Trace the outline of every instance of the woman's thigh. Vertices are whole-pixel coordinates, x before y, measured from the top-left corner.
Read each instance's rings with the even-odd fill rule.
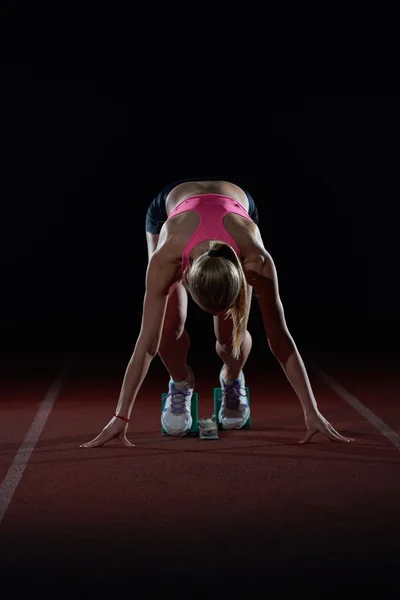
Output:
[[[231,318],[226,318],[226,313],[220,314],[222,315],[213,316],[213,322],[215,335],[217,339],[220,344],[230,345],[232,340],[233,323]],[[246,321],[246,330],[250,312],[252,296],[253,287],[247,284],[247,299],[249,308]]]

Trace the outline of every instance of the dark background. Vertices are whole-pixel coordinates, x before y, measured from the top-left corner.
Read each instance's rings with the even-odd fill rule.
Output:
[[[140,329],[147,258],[144,221],[148,205],[162,187],[179,178],[218,174],[242,183],[253,194],[259,210],[261,235],[275,262],[288,326],[301,352],[386,353],[396,349],[399,330],[399,304],[397,235],[399,96],[316,96],[267,98],[260,108],[254,106],[254,94],[248,93],[249,101],[233,103],[230,82],[221,78],[221,91],[193,82],[190,89],[177,87],[178,71],[169,86],[158,84],[155,89],[127,76],[127,69],[103,64],[97,69],[43,67],[27,64],[2,66],[1,197],[1,305],[0,318],[2,359],[18,364],[22,358],[45,364],[65,355],[84,355],[84,368],[100,354],[115,359],[119,372],[129,359]],[[190,363],[196,368],[212,359],[215,341],[211,318],[190,301],[187,327],[192,340]],[[255,348],[249,359],[254,367],[275,360],[270,353],[256,301],[249,322]],[[105,376],[93,369],[94,379]],[[171,570],[176,567],[171,553]]]
[[[144,222],[147,208],[156,193],[169,182],[184,177],[223,174],[242,183],[254,196],[260,215],[260,230],[266,247],[275,260],[287,322],[300,351],[389,350],[396,347],[399,304],[397,234],[399,96],[314,96],[271,99],[269,109],[253,116],[246,106],[232,115],[224,113],[222,99],[214,95],[195,105],[177,97],[173,111],[154,94],[133,103],[125,79],[117,72],[60,78],[31,65],[3,65],[2,179],[0,256],[2,279],[1,310],[2,349],[4,353],[109,353],[129,358],[140,329],[147,257]],[[193,341],[191,351],[199,357],[214,346],[213,321],[190,300],[187,327]],[[254,299],[249,325],[255,346],[269,354],[258,306]]]

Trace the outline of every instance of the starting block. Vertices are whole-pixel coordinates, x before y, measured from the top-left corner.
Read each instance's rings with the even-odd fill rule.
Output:
[[[187,435],[198,434],[199,430],[198,413],[198,393],[194,392],[191,399],[191,407],[192,425],[190,430]],[[163,393],[161,398],[162,402],[162,410],[164,410],[166,398],[168,394],[167,393]],[[162,427],[162,435],[168,435],[163,426]]]
[[[198,399],[198,393],[194,391],[191,401],[191,407],[192,425],[190,430],[187,435],[199,435]],[[218,417],[222,402],[222,392],[221,388],[214,388],[214,413],[212,417],[217,422],[219,430],[222,430],[222,425],[218,421]],[[252,427],[251,413],[245,425],[240,429],[248,429]],[[167,394],[168,393],[163,393],[161,398],[162,408],[164,410]],[[249,388],[245,387],[247,395],[249,408],[250,406],[250,397]],[[163,426],[162,427],[162,435],[168,435]]]
[[[218,420],[218,417],[222,402],[222,392],[221,388],[214,388],[214,414],[218,423],[218,427],[221,431],[222,427]],[[252,427],[251,412],[246,424],[240,429],[248,429]],[[250,397],[249,388],[245,387],[247,395],[249,408],[250,408]]]

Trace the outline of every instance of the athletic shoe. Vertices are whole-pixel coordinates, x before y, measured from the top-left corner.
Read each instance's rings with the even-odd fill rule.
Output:
[[[248,404],[248,400],[245,385],[245,380],[243,371],[241,371],[239,378],[233,381],[229,379],[227,384],[222,376],[223,366],[219,376],[222,395],[221,407],[218,416],[218,420],[224,430],[239,429],[245,425],[250,415],[250,408]]]
[[[184,436],[190,431],[193,421],[191,414],[191,401],[194,390],[194,378],[190,367],[187,367],[190,374],[189,380],[183,389],[177,389],[171,378],[169,385],[169,391],[166,397],[164,408],[161,415],[161,422],[164,429],[168,435],[175,436]]]

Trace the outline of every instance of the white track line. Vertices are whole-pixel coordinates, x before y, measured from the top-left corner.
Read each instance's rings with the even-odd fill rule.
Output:
[[[378,430],[400,451],[400,435],[394,431],[360,401],[356,397],[352,395],[329,375],[319,368],[316,364],[311,361],[307,360],[307,362],[310,367],[318,376],[324,382],[344,400],[358,412]]]
[[[2,521],[27,464],[50,413],[54,403],[65,381],[72,366],[68,361],[63,367],[60,373],[51,386],[40,406],[35,418],[10,467],[3,481],[0,486],[0,525]]]

